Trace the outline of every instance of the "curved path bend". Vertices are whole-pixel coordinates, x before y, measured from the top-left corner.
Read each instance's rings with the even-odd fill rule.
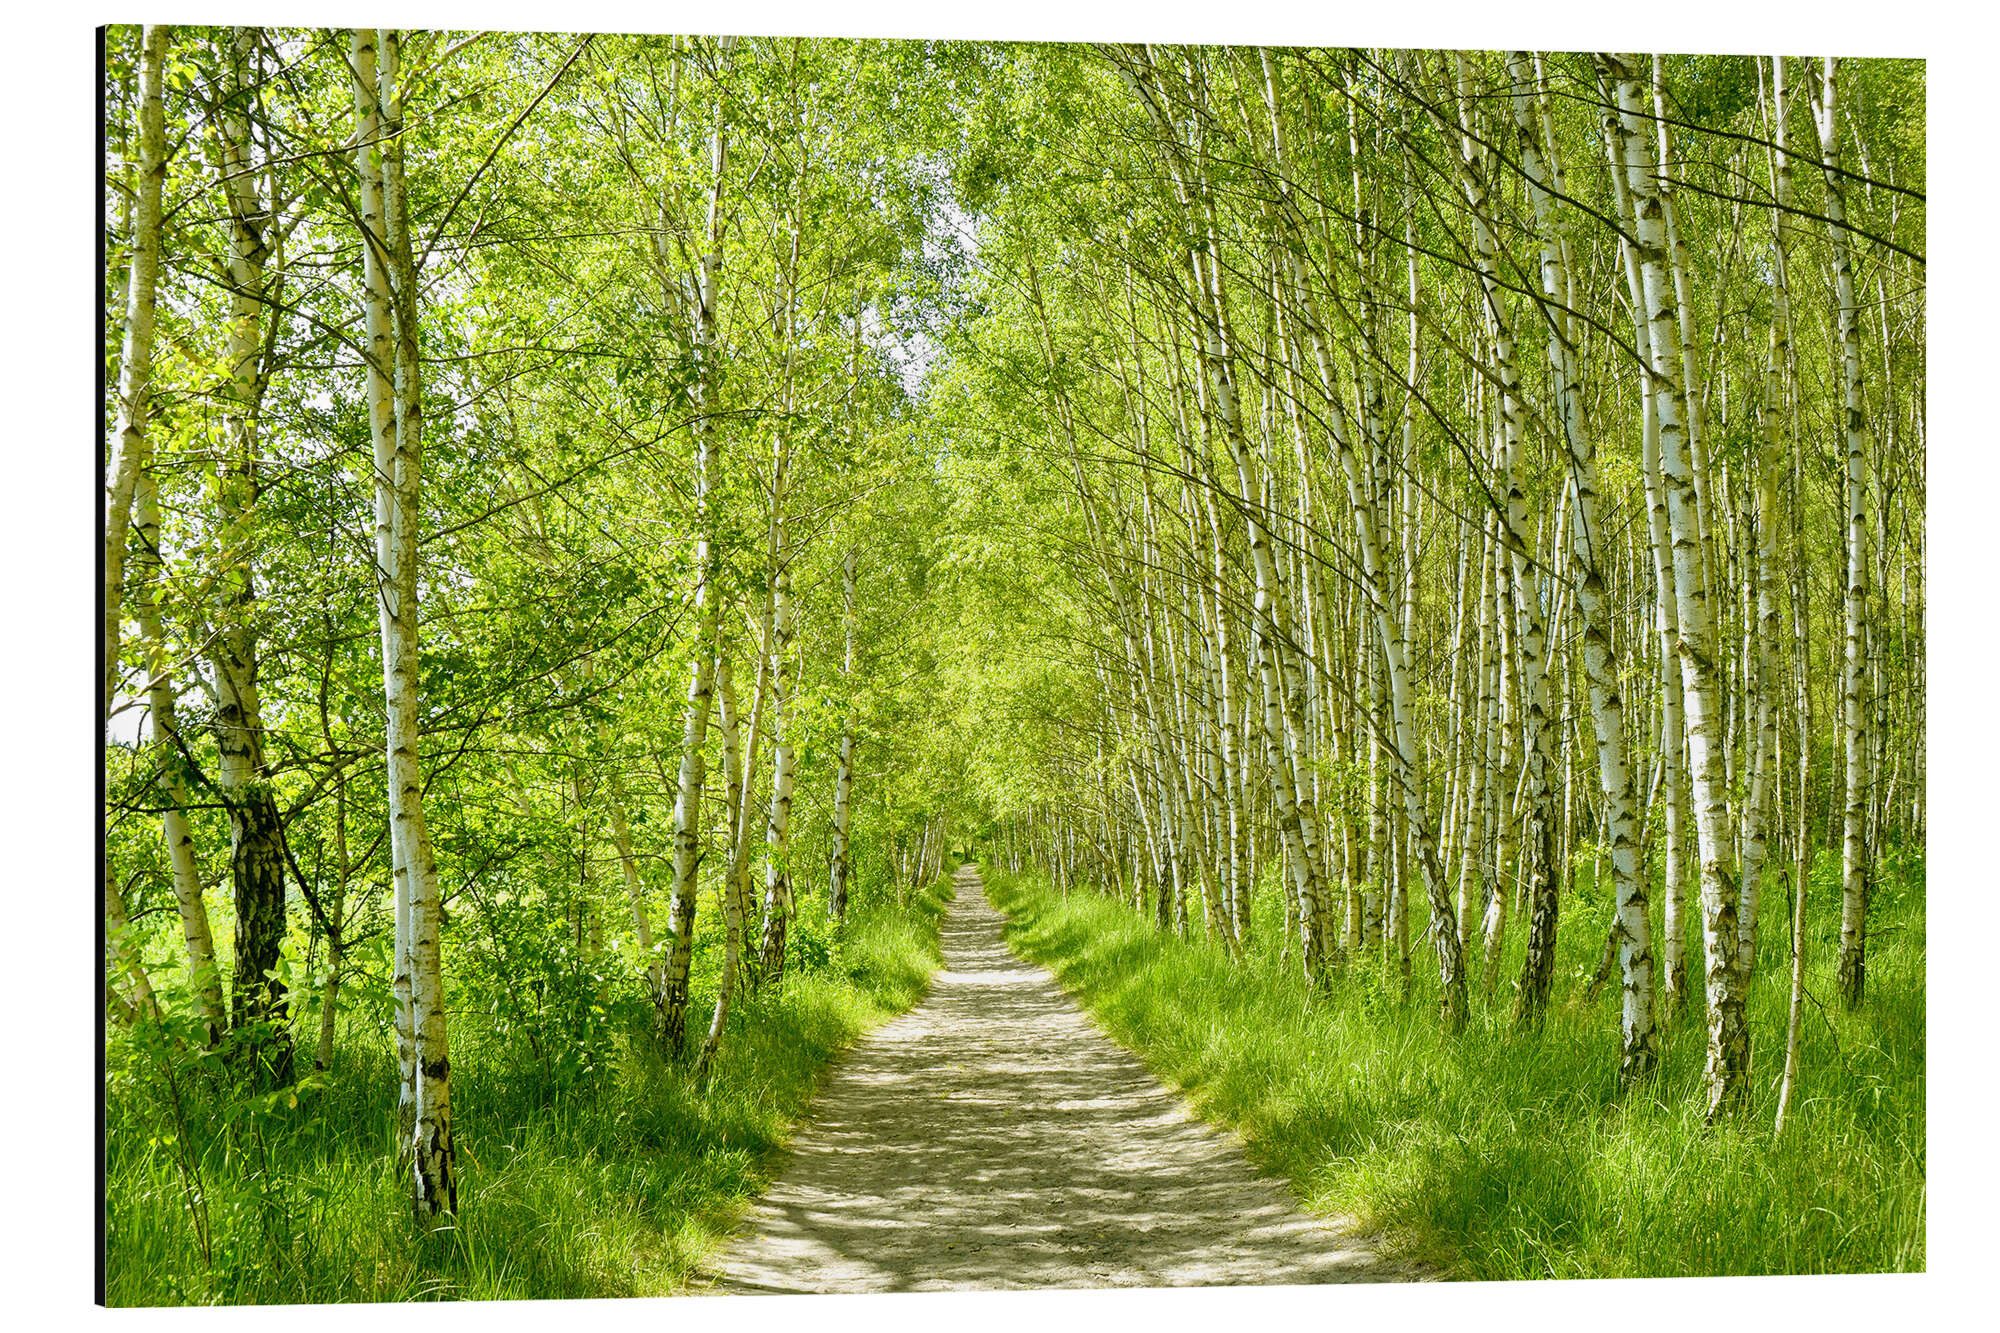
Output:
[[[1196,1119],[1131,1053],[1106,1037],[1043,969],[1018,959],[1002,941],[1003,916],[987,902],[977,871],[967,867],[956,876],[957,896],[942,924],[943,966],[920,1005],[874,1031],[837,1061],[773,1186],[743,1219],[738,1237],[713,1263],[714,1292],[837,1292],[1349,1282],[1420,1279],[1422,1272],[1379,1259],[1356,1233],[1301,1212],[1280,1183],[1256,1172],[1233,1139]]]

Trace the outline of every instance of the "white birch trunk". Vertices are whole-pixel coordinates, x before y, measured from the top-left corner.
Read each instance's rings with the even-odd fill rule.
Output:
[[[794,796],[796,744],[792,715],[794,676],[790,659],[794,637],[788,552],[782,541],[782,529],[775,529],[770,661],[772,736],[772,788],[766,826],[766,861],[764,913],[760,943],[760,979],[774,985],[782,982],[788,920],[794,907],[789,859],[791,810]],[[921,886],[925,846],[919,844],[913,887]]]
[[[408,974],[410,1164],[415,1214],[425,1222],[457,1211],[456,1157],[451,1123],[449,1046],[441,965],[439,887],[422,801],[418,683],[417,543],[421,493],[421,385],[418,372],[415,274],[402,187],[398,33],[359,29],[353,39],[358,155],[361,181],[367,320],[371,351],[368,383],[376,462],[377,573],[386,705],[387,789],[398,882],[399,970]]]
[[[683,1052],[702,839],[701,809],[705,779],[705,743],[713,692],[714,663],[719,647],[720,595],[712,586],[715,575],[713,492],[720,475],[720,443],[711,415],[717,408],[715,349],[719,283],[722,269],[722,198],[728,143],[723,92],[717,87],[710,141],[710,176],[704,249],[700,262],[693,316],[694,402],[697,449],[694,483],[694,586],[690,600],[696,623],[682,731],[681,753],[673,820],[673,872],[668,922],[670,938],[660,1041],[676,1057]],[[718,43],[718,80],[726,72],[736,39],[722,36]]]
[[[104,556],[103,654],[102,700],[107,721],[115,702],[119,675],[125,563],[133,497],[138,478],[150,465],[151,445],[149,434],[157,282],[161,256],[162,192],[169,158],[164,126],[163,71],[171,27],[149,24],[142,33],[139,66],[139,146],[123,334],[117,390],[118,413],[109,467]]]
[[[1616,903],[1614,935],[1622,972],[1620,1077],[1628,1082],[1650,1075],[1659,1059],[1653,1010],[1653,974],[1646,885],[1641,877],[1632,780],[1627,760],[1619,666],[1612,647],[1610,599],[1603,573],[1609,554],[1599,517],[1595,444],[1584,421],[1579,364],[1568,312],[1575,306],[1567,262],[1553,226],[1553,196],[1564,189],[1549,134],[1550,154],[1545,161],[1541,145],[1549,125],[1539,60],[1531,67],[1525,51],[1509,56],[1520,161],[1527,176],[1540,243],[1542,292],[1547,299],[1548,353],[1559,417],[1569,454],[1571,494],[1574,505],[1569,532],[1575,596],[1583,624],[1582,649],[1597,748]]]
[[[1839,121],[1836,97],[1836,59],[1825,58],[1816,107],[1837,308],[1837,336],[1841,358],[1844,419],[1844,504],[1846,569],[1841,686],[1844,786],[1842,833],[1842,905],[1837,982],[1845,1005],[1852,1010],[1864,1001],[1866,963],[1866,919],[1870,870],[1867,831],[1872,788],[1869,703],[1867,614],[1869,561],[1867,510],[1867,429],[1863,406],[1859,322],[1839,157]]]
[[[1522,744],[1526,762],[1525,827],[1532,872],[1528,879],[1529,935],[1516,1003],[1516,1021],[1530,1029],[1541,1024],[1553,976],[1559,895],[1549,783],[1555,762],[1547,670],[1547,628],[1542,612],[1543,596],[1527,526],[1525,497],[1518,480],[1527,412],[1520,395],[1515,339],[1506,288],[1500,277],[1498,240],[1490,220],[1482,149],[1472,127],[1473,87],[1468,63],[1461,53],[1455,57],[1459,98],[1461,184],[1466,198],[1491,335],[1494,370],[1499,386],[1500,433],[1494,472],[1502,494],[1502,529],[1511,561],[1506,584],[1513,592],[1513,614],[1522,674]]]
[[[1675,665],[1678,624],[1668,530],[1667,503],[1659,466],[1659,424],[1654,381],[1642,371],[1640,376],[1641,414],[1641,475],[1647,511],[1647,551],[1653,577],[1656,639],[1660,673],[1659,736],[1663,814],[1662,998],[1670,1020],[1684,1012],[1690,1002],[1685,955],[1685,855],[1686,801],[1684,700]],[[1621,244],[1638,354],[1643,364],[1651,363],[1651,336],[1642,276],[1636,250],[1630,244]],[[1606,141],[1615,168],[1610,175],[1619,216],[1630,216],[1630,206],[1625,173],[1616,167],[1622,153],[1615,126],[1607,120]]]
[[[180,918],[196,1012],[205,1025],[207,1045],[215,1045],[227,1027],[227,1013],[200,871],[186,810],[192,806],[184,771],[186,741],[179,729],[177,702],[178,686],[169,662],[155,589],[160,573],[160,522],[154,481],[149,468],[138,477],[134,501],[134,605],[147,660],[147,693],[152,739],[165,807],[162,820],[178,914]]]
[[[1716,732],[1721,716],[1714,636],[1700,562],[1697,497],[1685,430],[1686,406],[1681,379],[1680,337],[1655,166],[1644,128],[1648,118],[1632,58],[1607,56],[1602,61],[1616,82],[1618,109],[1616,133],[1622,151],[1613,168],[1625,173],[1645,305],[1640,313],[1650,326],[1650,367],[1659,431],[1660,470],[1667,495],[1678,628],[1677,649],[1686,708],[1687,748],[1699,844],[1709,1038],[1705,1077],[1710,1121],[1735,1113],[1748,1101],[1750,1042],[1736,962],[1739,897],[1732,854],[1723,759]]]
[[[726,814],[732,839],[730,859],[721,889],[725,929],[725,957],[711,1019],[696,1066],[696,1086],[705,1086],[726,1027],[732,997],[738,983],[743,946],[744,914],[738,887],[747,857],[742,821],[747,795],[745,788],[746,773],[730,655],[726,649],[717,654],[716,679],[725,785]]]
[[[263,721],[258,691],[259,651],[255,629],[255,553],[258,535],[251,520],[259,489],[259,419],[263,389],[263,295],[272,219],[255,186],[248,111],[255,30],[236,29],[229,55],[231,92],[215,121],[227,216],[230,305],[226,339],[227,384],[221,396],[224,447],[214,475],[217,506],[214,631],[208,641],[217,704],[213,725],[218,751],[218,784],[231,824],[231,873],[235,902],[234,1025],[241,1027],[269,1024],[268,1044],[260,1038],[256,1055],[277,1083],[289,1082],[293,1068],[285,986],[276,975],[286,927],[285,874],[281,817],[268,779],[263,750]]]
[[[829,882],[829,912],[836,921],[843,920],[847,911],[850,868],[849,846],[854,754],[856,741],[855,664],[856,595],[858,548],[850,547],[844,555],[842,566],[843,622],[844,646],[842,665],[842,680],[845,697],[835,784],[832,826],[833,843]]]

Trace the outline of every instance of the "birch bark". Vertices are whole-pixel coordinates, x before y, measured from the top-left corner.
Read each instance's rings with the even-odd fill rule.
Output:
[[[357,28],[352,41],[358,167],[361,183],[366,320],[370,347],[367,382],[375,460],[377,582],[387,719],[385,745],[394,864],[398,866],[399,973],[408,976],[408,1050],[405,1079],[414,1211],[422,1223],[457,1211],[456,1157],[451,1118],[449,1045],[441,963],[439,886],[423,805],[419,712],[417,569],[421,492],[421,381],[419,376],[416,279],[403,186],[399,32]]]
[[[151,737],[165,807],[161,816],[178,914],[180,918],[196,1012],[206,1028],[206,1043],[211,1046],[221,1038],[228,1020],[202,879],[187,812],[193,800],[183,773],[189,761],[178,718],[178,683],[168,659],[156,589],[160,578],[160,523],[154,479],[149,468],[138,477],[134,501],[133,557],[134,605],[146,655]]]
[[[127,268],[127,291],[117,390],[118,412],[109,467],[104,556],[102,719],[108,724],[116,699],[119,676],[126,550],[131,525],[134,491],[150,460],[151,387],[157,281],[161,252],[161,200],[168,157],[164,126],[163,75],[171,28],[148,24],[141,36],[139,68],[139,160],[135,183],[131,255]],[[115,1014],[156,1015],[158,1007],[152,986],[130,937],[129,916],[122,887],[107,861],[104,881],[107,962],[113,972],[125,976],[134,998],[126,1002],[107,981],[108,1008]]]
[[[1508,575],[1523,679],[1522,744],[1527,763],[1524,807],[1528,858],[1529,935],[1516,1003],[1516,1023],[1535,1029],[1542,1022],[1553,977],[1559,894],[1549,779],[1555,764],[1547,669],[1547,628],[1542,610],[1544,596],[1527,529],[1526,504],[1519,477],[1527,410],[1520,394],[1515,339],[1507,288],[1499,273],[1499,244],[1490,216],[1492,209],[1485,180],[1484,153],[1471,121],[1475,96],[1468,62],[1461,53],[1455,57],[1460,127],[1460,178],[1470,218],[1492,344],[1494,371],[1499,387],[1500,433],[1494,474],[1503,496],[1502,529],[1511,559]]]
[[[127,292],[117,391],[118,411],[110,462],[104,551],[103,706],[107,721],[115,702],[119,670],[126,551],[135,486],[151,460],[150,422],[157,281],[161,257],[162,194],[169,156],[164,127],[163,74],[171,27],[148,24],[142,34],[139,65],[139,160],[136,171],[131,254],[127,269]]]
[[[1815,106],[1833,267],[1844,409],[1844,526],[1846,569],[1841,686],[1844,787],[1842,826],[1842,905],[1837,982],[1846,1007],[1859,1008],[1865,993],[1867,914],[1870,870],[1867,826],[1871,796],[1868,679],[1868,595],[1867,426],[1863,408],[1859,319],[1841,172],[1835,57],[1825,59]]]
[[[829,912],[836,921],[844,920],[847,909],[850,869],[849,836],[856,736],[855,659],[856,599],[858,548],[850,546],[842,559],[843,643],[842,680],[845,697],[835,784],[833,815],[833,844],[829,881]]]
[[[695,374],[692,390],[696,441],[693,532],[694,585],[690,601],[697,625],[683,719],[681,753],[673,820],[673,873],[669,911],[670,946],[667,959],[660,1041],[676,1057],[683,1052],[702,837],[701,812],[705,774],[705,743],[713,692],[714,664],[719,645],[720,592],[716,589],[714,495],[721,467],[719,438],[712,417],[718,405],[718,368],[715,348],[719,285],[723,263],[722,202],[728,147],[725,95],[720,83],[728,69],[736,38],[727,36],[718,39],[716,97],[710,136],[710,177],[703,251],[696,280],[692,346]]]
[[[718,654],[716,674],[727,822],[731,835],[731,852],[721,891],[725,930],[725,957],[711,1020],[696,1065],[696,1086],[705,1086],[725,1030],[733,993],[739,983],[744,935],[745,912],[739,890],[748,853],[743,817],[748,801],[746,789],[747,766],[743,752],[731,658],[726,650]]]
[[[1414,835],[1432,917],[1430,931],[1440,970],[1440,1015],[1447,1032],[1462,1033],[1467,1019],[1466,985],[1451,893],[1438,854],[1435,832],[1427,813],[1413,718],[1408,670],[1395,599],[1381,559],[1374,508],[1338,396],[1337,381],[1320,319],[1304,276],[1295,234],[1286,249],[1293,289],[1306,316],[1303,323],[1327,397],[1328,428],[1346,475],[1351,513],[1368,596],[1375,619],[1390,692],[1395,779],[1402,792],[1405,813]],[[1294,217],[1283,173],[1286,156],[1275,69],[1268,50],[1259,50],[1265,75],[1264,88],[1281,191],[1280,217]]]
[[[1520,160],[1527,179],[1540,243],[1540,272],[1554,394],[1569,458],[1573,513],[1569,527],[1573,585],[1583,628],[1582,650],[1597,749],[1616,904],[1614,932],[1622,974],[1620,1076],[1628,1082],[1650,1075],[1659,1059],[1653,1011],[1653,973],[1646,887],[1640,875],[1632,780],[1627,760],[1619,666],[1612,645],[1610,600],[1603,574],[1609,551],[1599,513],[1595,444],[1584,419],[1579,362],[1570,315],[1575,299],[1563,245],[1554,227],[1554,193],[1565,193],[1549,127],[1543,70],[1538,59],[1531,65],[1526,52],[1513,52],[1508,59]]]
[[[792,712],[795,674],[790,663],[794,634],[788,555],[774,517],[774,552],[772,633],[769,648],[770,661],[772,736],[772,788],[766,825],[766,861],[764,913],[760,946],[760,978],[774,986],[782,981],[788,921],[792,911],[792,885],[789,861],[790,827],[795,781],[796,740]],[[916,873],[921,876],[923,850],[920,846]]]
[[[262,363],[265,274],[273,219],[257,188],[252,159],[249,105],[254,93],[249,73],[256,42],[255,30],[238,28],[228,56],[230,85],[214,118],[227,212],[229,305],[222,418],[223,446],[216,470],[215,623],[208,648],[217,701],[213,724],[218,751],[218,786],[231,824],[231,870],[235,901],[233,1025],[242,1029],[271,1025],[255,1042],[254,1054],[278,1084],[291,1081],[292,1059],[285,986],[276,974],[286,926],[283,826],[265,763],[256,622],[255,513],[261,488],[259,418],[266,376]]]
[[[1670,1020],[1686,1011],[1690,1000],[1685,955],[1685,889],[1686,803],[1684,694],[1677,681],[1676,646],[1679,632],[1666,499],[1659,466],[1659,421],[1654,380],[1643,370],[1640,376],[1641,420],[1641,476],[1647,512],[1647,552],[1653,577],[1656,639],[1659,669],[1659,746],[1661,770],[1658,783],[1663,792],[1662,1000]],[[1637,352],[1642,364],[1651,365],[1651,326],[1646,317],[1646,296],[1637,251],[1630,243],[1621,243]],[[1605,138],[1614,166],[1611,176],[1615,204],[1622,219],[1631,213],[1626,174],[1617,168],[1622,150],[1608,120]]]
[[[1686,707],[1688,754],[1700,853],[1705,971],[1709,1037],[1705,1074],[1710,1122],[1740,1111],[1748,1099],[1750,1041],[1736,961],[1739,897],[1732,854],[1723,761],[1716,731],[1720,717],[1715,641],[1701,570],[1697,499],[1686,435],[1678,325],[1654,160],[1644,128],[1648,117],[1632,57],[1602,56],[1603,67],[1617,85],[1616,133],[1622,152],[1613,169],[1625,173],[1636,255],[1641,274],[1660,447],[1660,469],[1667,494],[1678,630],[1676,646]]]

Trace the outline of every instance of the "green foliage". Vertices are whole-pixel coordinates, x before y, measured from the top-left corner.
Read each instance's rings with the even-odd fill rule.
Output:
[[[1058,897],[1038,880],[993,876],[993,897],[1010,916],[1009,941],[1056,976],[1202,1114],[1242,1132],[1254,1160],[1286,1178],[1310,1210],[1355,1218],[1397,1251],[1465,1279],[1915,1271],[1925,1266],[1925,1087],[1923,911],[1921,893],[1885,892],[1867,1012],[1850,1017],[1833,1005],[1832,901],[1818,898],[1799,1086],[1782,1140],[1769,1134],[1785,1025],[1788,933],[1781,903],[1768,904],[1750,1016],[1760,1051],[1753,1109],[1741,1123],[1705,1130],[1699,1093],[1703,1039],[1698,1013],[1669,1031],[1659,1078],[1628,1096],[1617,1093],[1616,994],[1589,1004],[1559,995],[1541,1038],[1514,1032],[1503,995],[1459,1042],[1440,1035],[1425,989],[1403,1006],[1371,959],[1354,960],[1325,996],[1310,999],[1268,931],[1247,965],[1233,964],[1215,943],[1166,937],[1121,905],[1090,892]],[[1572,975],[1599,938],[1570,930],[1557,976]]]

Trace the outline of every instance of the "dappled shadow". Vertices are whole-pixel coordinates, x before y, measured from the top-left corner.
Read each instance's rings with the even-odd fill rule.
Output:
[[[1300,1212],[1280,1185],[1256,1174],[1235,1142],[1192,1117],[1134,1056],[1105,1037],[1042,969],[1020,961],[1001,941],[1002,916],[986,902],[976,872],[967,869],[942,930],[944,966],[922,1004],[869,1036],[837,1065],[771,1190],[744,1219],[741,1238],[716,1263],[717,1292],[806,1292],[1293,1283],[1415,1279],[1422,1273],[1382,1263],[1358,1236]]]

